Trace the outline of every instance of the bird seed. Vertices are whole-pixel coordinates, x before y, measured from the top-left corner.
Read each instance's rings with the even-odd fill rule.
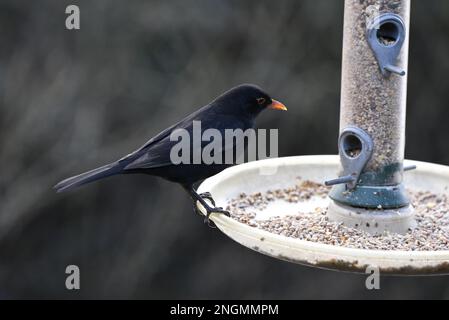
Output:
[[[326,206],[311,208],[305,212],[299,211],[309,201],[316,199],[326,201],[330,189],[320,184],[308,181],[300,181],[293,187],[284,189],[272,190],[262,193],[256,193],[248,195],[243,193],[238,197],[229,201],[227,208],[232,218],[246,225],[264,230],[277,235],[324,244],[357,249],[378,250],[425,251],[438,251],[449,250],[449,198],[447,194],[433,194],[435,193],[409,190],[410,197],[415,208],[417,228],[409,231],[404,235],[386,232],[380,235],[373,235],[367,232],[354,228],[347,227],[340,223],[329,221]],[[282,215],[282,211],[276,216],[260,218],[260,214],[271,205],[282,207],[281,202],[288,204],[298,204],[298,210],[297,214]]]

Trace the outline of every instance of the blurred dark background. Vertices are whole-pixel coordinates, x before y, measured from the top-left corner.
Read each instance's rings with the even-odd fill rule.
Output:
[[[114,160],[140,146],[149,138],[232,86],[247,82],[258,84],[289,107],[289,113],[265,113],[259,120],[259,128],[280,128],[280,155],[336,154],[339,110],[343,1],[316,0],[198,1],[105,1],[34,1],[0,0],[0,298],[274,298],[287,299],[310,298],[449,298],[449,278],[382,278],[382,291],[370,292],[365,289],[365,277],[318,270],[277,261],[245,249],[220,233],[203,225],[201,218],[193,213],[191,201],[179,186],[152,177],[136,176],[117,177],[65,194],[55,194],[51,188],[58,180]],[[413,1],[409,81],[407,158],[449,165],[449,105],[449,2],[445,0]],[[81,8],[81,31],[68,31],[65,27],[65,7],[75,3]],[[81,291],[65,290],[65,267],[74,263],[81,268]]]

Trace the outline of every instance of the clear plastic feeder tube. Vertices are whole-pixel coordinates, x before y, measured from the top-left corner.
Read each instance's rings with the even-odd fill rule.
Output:
[[[409,37],[410,0],[346,0],[344,29],[342,76],[341,113],[341,134],[345,134],[340,143],[341,158],[354,163],[357,172],[348,171],[348,168],[353,169],[354,165],[346,166],[341,176],[356,178],[352,187],[348,189],[348,183],[335,186],[331,196],[335,201],[351,206],[366,208],[395,208],[404,207],[409,204],[402,185],[405,142],[406,105]],[[363,135],[367,134],[369,141],[361,141],[360,136],[348,132],[360,130]],[[372,150],[365,150],[372,143]],[[361,153],[366,153],[362,158]]]

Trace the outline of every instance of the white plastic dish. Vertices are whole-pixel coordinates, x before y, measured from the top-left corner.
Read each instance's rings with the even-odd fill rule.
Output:
[[[368,267],[378,267],[383,274],[414,275],[424,275],[449,274],[449,249],[445,251],[414,252],[404,251],[383,251],[354,249],[317,243],[281,236],[248,226],[224,215],[212,214],[211,219],[222,232],[237,242],[260,253],[279,259],[299,264],[334,270],[364,273]],[[305,156],[297,157],[272,159],[250,163],[230,168],[207,180],[200,186],[199,192],[210,192],[218,207],[226,207],[229,200],[236,197],[243,192],[247,194],[282,188],[290,187],[296,183],[299,176],[301,179],[321,183],[336,176],[339,168],[339,158],[335,156]],[[405,183],[407,188],[419,191],[429,191],[437,193],[449,193],[449,167],[434,164],[412,161],[407,161],[405,165],[416,165],[419,169],[406,173]],[[299,204],[294,204],[297,210]],[[276,208],[269,209],[275,212]]]

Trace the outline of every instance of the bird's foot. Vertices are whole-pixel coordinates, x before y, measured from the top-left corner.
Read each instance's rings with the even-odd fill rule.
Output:
[[[202,198],[210,201],[215,208],[215,206],[216,204],[210,192],[206,192],[201,194],[200,195],[201,199]]]
[[[221,214],[222,214],[228,217],[231,217],[230,213],[222,208],[221,207],[217,207],[213,208],[210,207],[206,208],[205,208],[207,213],[205,218],[204,221],[205,224],[209,224],[207,225],[212,228],[216,228],[216,226],[213,221],[210,220],[210,216],[212,213]]]
[[[212,193],[206,192],[198,195],[204,200],[208,200],[215,208],[216,204],[211,194]],[[197,205],[197,203],[195,203],[194,206],[194,212],[198,214],[199,215],[203,216],[203,214],[199,209]],[[201,202],[204,202],[204,201],[200,202],[198,203],[200,203],[204,206],[205,205]]]
[[[191,196],[194,201],[194,211],[201,215],[205,215],[205,219],[204,222],[208,224],[210,227],[215,228],[215,224],[210,220],[211,213],[222,214],[226,216],[229,217],[231,216],[229,212],[220,207],[216,207],[216,204],[212,196],[209,192],[198,194],[196,192],[193,188],[185,187],[185,189],[189,192]],[[201,204],[202,208],[204,208],[205,214],[199,209],[198,204]]]
[[[220,207],[216,207],[216,204],[211,194],[212,193],[207,192],[199,195],[203,201],[200,201],[201,204],[206,212],[204,222],[205,224],[209,224],[207,225],[212,228],[216,228],[215,224],[210,220],[210,217],[212,213],[221,214],[226,215],[224,216],[230,217],[230,213],[222,208]],[[204,214],[199,210],[197,206],[195,206],[196,212],[200,214],[200,216]],[[205,200],[208,200],[212,205],[211,207]]]

